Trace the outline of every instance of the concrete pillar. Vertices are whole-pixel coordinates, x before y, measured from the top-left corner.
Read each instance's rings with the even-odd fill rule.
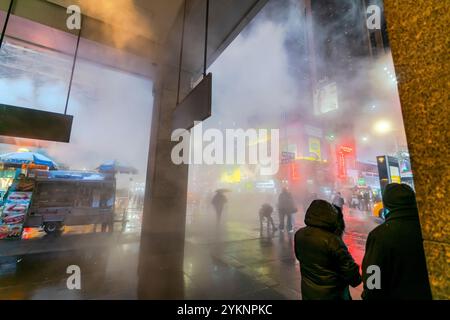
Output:
[[[171,151],[177,142],[170,142],[172,130],[172,115],[177,103],[178,80],[183,14],[185,10],[181,9],[164,46],[159,53],[160,61],[155,89],[155,96],[151,143],[149,153],[147,180],[140,249],[138,297],[142,299],[184,299],[184,275],[183,270],[188,172],[188,165],[174,165],[171,159]],[[216,0],[211,3],[208,62],[211,63],[239,33],[264,5],[267,0],[246,0],[222,1]],[[205,0],[188,0],[184,47],[184,55],[182,67],[180,101],[184,98],[191,89],[192,80],[196,80],[203,65],[205,14]]]
[[[155,102],[159,110],[154,124],[157,128],[157,137],[150,153],[150,167],[156,168],[148,173],[147,187],[141,237],[139,272],[139,290],[138,295],[140,299],[184,299],[184,278],[183,271],[186,203],[188,174],[188,165],[174,165],[171,160],[171,153],[174,143],[170,141],[171,129],[172,125],[171,120],[172,111],[176,105],[177,91],[172,88],[168,87],[168,81],[154,90],[158,96]],[[177,74],[177,70],[172,70],[173,74]]]
[[[184,275],[183,271],[185,234],[186,204],[188,180],[188,165],[175,165],[171,160],[171,150],[178,142],[171,142],[172,126],[172,115],[177,105],[179,65],[179,58],[181,43],[181,31],[182,11],[179,16],[165,47],[161,48],[157,80],[154,90],[154,108],[152,128],[152,137],[150,146],[143,219],[142,226],[138,275],[139,279],[138,292],[138,299],[184,299]],[[191,74],[183,70],[181,85],[181,100],[190,89],[189,85]]]
[[[437,0],[384,0],[385,12],[393,57],[399,81],[400,96],[407,138],[411,157],[428,268],[434,299],[450,299],[450,229],[449,218],[450,198],[449,194],[450,172],[449,130],[450,126],[448,85],[450,81],[449,76],[450,62],[447,55],[450,42],[448,35],[448,23],[450,16],[450,2]]]

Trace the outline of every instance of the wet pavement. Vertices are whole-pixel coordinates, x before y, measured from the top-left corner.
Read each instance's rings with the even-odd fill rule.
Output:
[[[87,229],[79,233],[74,232],[65,234],[58,238],[38,237],[32,240],[24,240],[17,242],[0,243],[0,299],[137,299],[137,272],[139,245],[139,235],[103,234],[84,233]],[[194,220],[187,228],[184,268],[185,299],[265,299],[272,300],[301,298],[299,265],[294,256],[292,234],[287,233],[260,231],[258,220],[237,218],[230,214],[224,224],[218,227],[206,219]],[[367,214],[357,211],[345,211],[347,230],[344,239],[356,261],[360,264],[364,253],[366,234],[379,223]],[[79,265],[82,271],[82,290],[67,290],[66,281],[69,276],[65,270],[70,265]],[[296,218],[296,229],[303,226],[303,217],[299,213]],[[359,299],[361,288],[352,289],[353,299]],[[23,250],[16,255],[13,253],[18,247]]]
[[[193,226],[188,227],[187,241],[203,246],[210,251],[212,256],[246,275],[256,282],[264,285],[266,289],[281,295],[285,299],[301,299],[300,283],[301,279],[298,261],[295,257],[293,240],[294,234],[279,231],[273,232],[267,230],[265,223],[262,233],[259,227],[259,221],[251,218],[247,219],[229,214],[229,221],[225,227],[218,228],[212,227],[212,223],[207,221],[209,217],[203,217]],[[344,240],[356,262],[361,265],[364,253],[367,234],[382,221],[367,213],[356,210],[345,209],[344,215],[346,224],[346,232],[344,236]],[[304,226],[304,214],[298,213],[295,218],[295,230]],[[357,288],[351,288],[351,292],[354,299],[360,299],[362,291],[362,285]],[[274,216],[275,224],[278,225],[278,219]]]

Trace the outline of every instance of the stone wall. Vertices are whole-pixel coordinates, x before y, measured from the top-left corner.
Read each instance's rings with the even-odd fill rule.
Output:
[[[448,33],[448,26],[450,19],[450,1],[434,0],[385,0],[385,11],[393,57],[399,81],[400,97],[414,175],[428,267],[434,299],[450,299],[450,269],[450,228],[449,221],[450,199],[450,159],[449,155],[450,137],[450,106],[449,102],[450,64],[449,56],[450,40]]]

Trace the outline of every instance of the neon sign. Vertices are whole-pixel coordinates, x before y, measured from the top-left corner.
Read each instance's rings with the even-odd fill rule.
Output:
[[[345,146],[341,146],[339,147],[338,156],[338,174],[339,178],[344,179],[347,177],[347,165],[346,156],[354,152],[352,147]]]

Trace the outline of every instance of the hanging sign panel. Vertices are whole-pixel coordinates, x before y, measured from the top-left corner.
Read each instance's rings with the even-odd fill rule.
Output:
[[[194,125],[194,121],[203,121],[211,116],[212,94],[212,75],[210,72],[187,96],[182,102],[178,104],[174,112],[172,122],[172,130],[181,129],[190,130]]]
[[[0,135],[13,137],[60,142],[68,143],[70,140],[73,120],[73,116],[19,107],[0,104]]]

